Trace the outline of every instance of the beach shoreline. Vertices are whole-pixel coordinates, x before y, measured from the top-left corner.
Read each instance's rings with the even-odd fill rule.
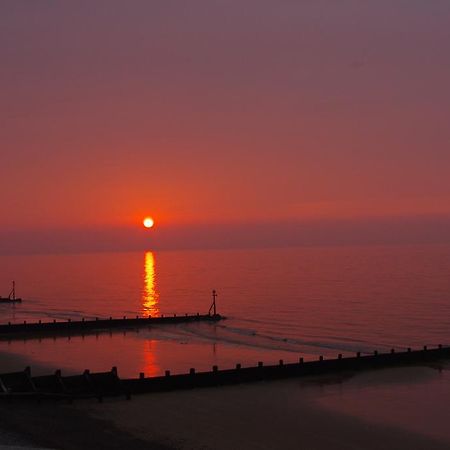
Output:
[[[450,449],[450,436],[424,434],[401,423],[373,420],[369,416],[337,407],[335,402],[330,406],[330,396],[339,396],[339,405],[351,402],[355,395],[362,401],[366,398],[373,403],[368,395],[375,386],[390,395],[401,387],[408,387],[416,391],[426,391],[439,380],[439,371],[431,367],[413,367],[375,370],[346,376],[325,376],[213,388],[207,388],[134,396],[130,402],[122,398],[107,399],[102,403],[92,400],[80,400],[70,404],[61,402],[36,404],[15,402],[0,404],[7,428],[39,446],[64,449],[87,448],[185,449],[198,448],[225,450],[231,448],[283,448],[287,449],[302,448],[322,450],[327,448],[340,449],[356,448],[377,449]],[[447,402],[449,397],[441,400]]]

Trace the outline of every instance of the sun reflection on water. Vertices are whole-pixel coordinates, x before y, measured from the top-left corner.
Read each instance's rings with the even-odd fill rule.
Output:
[[[158,340],[145,340],[144,343],[144,372],[146,377],[152,377],[161,375],[161,368],[157,361],[156,352],[158,344]]]
[[[159,294],[157,291],[156,282],[155,258],[152,251],[148,251],[145,253],[144,266],[144,279],[143,302],[143,309],[144,313],[149,314],[153,316],[159,314]]]

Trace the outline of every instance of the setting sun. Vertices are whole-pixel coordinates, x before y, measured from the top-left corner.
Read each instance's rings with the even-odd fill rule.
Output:
[[[144,227],[148,228],[152,228],[154,225],[154,220],[150,217],[146,217],[143,221],[143,223]]]

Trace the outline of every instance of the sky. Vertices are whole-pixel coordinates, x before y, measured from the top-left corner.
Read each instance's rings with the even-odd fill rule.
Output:
[[[373,240],[373,224],[379,224],[387,241],[402,241],[405,227],[418,230],[413,240],[450,240],[450,145],[450,3],[446,0],[238,0],[79,0],[71,3],[52,0],[2,0],[0,4],[0,173],[2,177],[0,239],[3,248],[46,247],[59,240],[63,248],[91,244],[106,235],[105,247],[122,242],[124,246],[145,242],[207,242],[228,245],[231,233],[242,246],[258,230],[264,229],[262,241],[305,242],[305,226],[313,233],[325,226],[326,241],[358,234]],[[155,217],[156,227],[144,236],[140,221],[146,214]]]

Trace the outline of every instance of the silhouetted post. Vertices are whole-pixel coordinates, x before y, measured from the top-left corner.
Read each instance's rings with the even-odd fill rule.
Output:
[[[12,289],[9,295],[9,299],[11,300],[15,300],[15,281],[12,281]]]
[[[216,313],[216,300],[217,294],[215,289],[214,291],[213,289],[212,294],[213,299],[212,304],[209,310],[208,315],[211,315],[211,311],[213,311],[213,314],[215,317]]]

